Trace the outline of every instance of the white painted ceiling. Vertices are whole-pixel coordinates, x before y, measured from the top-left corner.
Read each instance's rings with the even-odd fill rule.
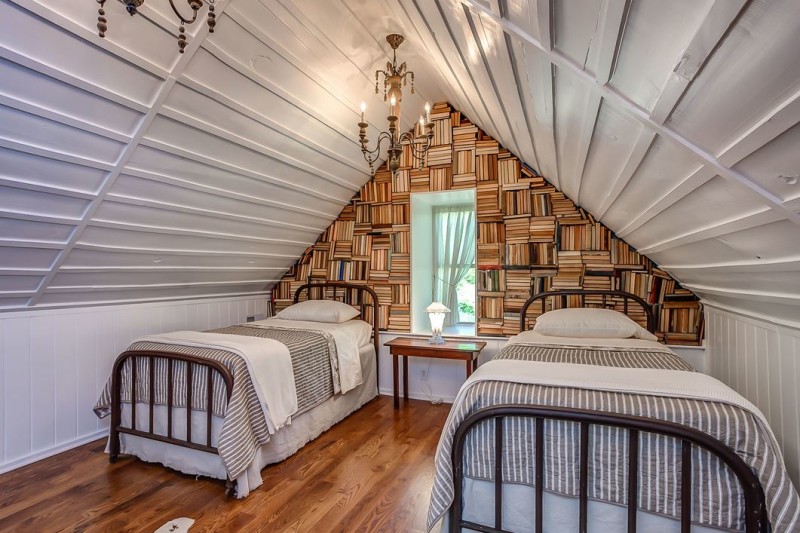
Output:
[[[800,97],[800,1],[789,0],[216,0],[217,31],[209,36],[204,24],[189,25],[190,40],[185,54],[178,55],[174,20],[166,0],[147,0],[140,16],[130,18],[116,0],[107,1],[108,38],[96,36],[96,4],[87,0],[0,0],[0,310],[264,292],[339,213],[351,196],[369,177],[356,140],[359,101],[367,100],[372,139],[385,124],[386,107],[374,91],[374,71],[385,64],[389,50],[384,35],[397,31],[407,36],[397,55],[416,73],[416,95],[405,92],[403,126],[408,129],[425,101],[448,101],[707,301],[793,323],[800,322]]]

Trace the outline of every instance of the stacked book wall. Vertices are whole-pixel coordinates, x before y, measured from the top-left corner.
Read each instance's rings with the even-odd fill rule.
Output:
[[[508,336],[518,333],[520,310],[532,293],[571,289],[623,290],[641,296],[655,311],[659,338],[671,344],[699,345],[703,337],[703,310],[697,298],[616,235],[472,122],[445,103],[438,103],[430,110],[435,135],[422,167],[405,151],[401,157],[401,167],[393,176],[384,165],[353,197],[342,212],[272,290],[276,311],[289,305],[296,288],[309,280],[338,280],[370,285],[379,297],[379,328],[406,333],[410,328],[411,256],[410,195],[414,193],[469,188],[476,190],[477,224],[476,319],[479,336]],[[529,310],[528,317],[535,318],[540,313],[562,305],[560,300],[552,299]],[[628,314],[644,326],[644,314],[629,308]],[[608,299],[605,305],[623,311],[622,300]],[[588,305],[603,306],[602,298],[588,299]]]

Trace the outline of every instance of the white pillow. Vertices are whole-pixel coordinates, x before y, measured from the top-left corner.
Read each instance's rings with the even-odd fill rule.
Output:
[[[537,318],[533,331],[543,335],[565,337],[588,338],[628,338],[633,337],[654,341],[658,339],[625,315],[614,310],[597,308],[571,308],[569,309],[559,309],[547,312]]]
[[[290,320],[312,321],[316,322],[333,323],[342,323],[347,321],[360,315],[359,311],[350,305],[338,301],[328,300],[308,300],[290,306],[276,314],[276,318]]]

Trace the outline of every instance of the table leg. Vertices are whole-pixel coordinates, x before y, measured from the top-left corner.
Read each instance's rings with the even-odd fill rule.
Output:
[[[403,356],[403,392],[404,400],[408,401],[408,356]]]
[[[398,372],[398,357],[396,354],[392,354],[393,362],[393,391],[394,409],[399,409]]]
[[[480,356],[476,356],[472,361],[472,371],[474,372],[478,367],[478,357]]]
[[[472,372],[472,361],[470,360],[466,360],[466,377],[469,378]]]

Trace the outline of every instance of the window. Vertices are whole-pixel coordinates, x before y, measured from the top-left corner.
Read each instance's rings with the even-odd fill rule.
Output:
[[[441,302],[452,310],[445,319],[445,334],[456,335],[475,335],[475,311],[476,293],[475,288],[476,232],[475,190],[461,190],[431,193],[414,193],[411,197],[411,319],[413,332],[426,333],[430,331],[430,325],[424,309],[433,301]]]

